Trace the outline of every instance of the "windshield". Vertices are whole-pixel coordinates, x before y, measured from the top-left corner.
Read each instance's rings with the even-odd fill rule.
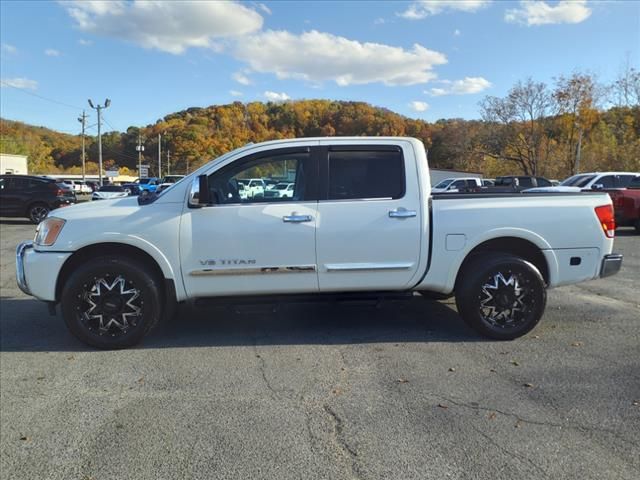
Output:
[[[563,181],[560,185],[564,186],[568,186],[583,187],[589,183],[593,179],[597,176],[593,175],[575,175]]]
[[[434,187],[433,188],[443,189],[448,187],[454,180],[452,179],[447,179],[442,181]]]
[[[141,178],[140,180],[139,178],[139,183],[142,184],[147,184],[152,180],[149,178]]]

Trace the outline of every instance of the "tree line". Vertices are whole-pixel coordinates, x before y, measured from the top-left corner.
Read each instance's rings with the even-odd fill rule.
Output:
[[[143,163],[151,165],[151,175],[157,175],[158,134],[162,134],[162,152],[171,151],[171,173],[186,173],[228,151],[251,142],[298,137],[325,136],[409,136],[419,138],[429,150],[429,162],[432,167],[483,172],[487,178],[505,174],[526,174],[563,178],[578,171],[628,170],[640,172],[640,72],[627,67],[611,85],[601,85],[593,75],[579,72],[558,78],[550,85],[530,79],[517,82],[504,97],[487,96],[479,104],[481,120],[445,119],[432,123],[407,117],[366,103],[324,100],[303,100],[278,103],[238,102],[201,108],[196,107],[171,114],[146,127],[129,127],[126,132],[109,131],[102,136],[104,165],[106,169],[119,168],[122,174],[136,175],[138,137],[142,136],[145,147]],[[29,155],[29,172],[81,174],[81,137],[2,118],[0,125],[0,152]],[[87,173],[97,173],[97,137],[87,136]]]

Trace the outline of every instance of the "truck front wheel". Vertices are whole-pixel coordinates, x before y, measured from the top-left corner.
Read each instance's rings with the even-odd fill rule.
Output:
[[[162,295],[159,281],[147,266],[131,258],[115,256],[106,256],[93,259],[85,263],[72,273],[65,283],[61,298],[62,311],[65,322],[72,333],[84,343],[100,349],[116,349],[129,347],[138,343],[158,322],[161,315]]]
[[[531,331],[538,323],[544,312],[546,301],[546,289],[544,280],[538,269],[531,263],[518,257],[506,254],[486,253],[469,262],[461,273],[456,286],[456,302],[459,313],[467,324],[486,337],[501,340],[509,340],[517,338]]]

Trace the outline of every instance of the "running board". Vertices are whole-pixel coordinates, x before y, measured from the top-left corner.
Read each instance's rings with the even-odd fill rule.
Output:
[[[414,291],[404,291],[402,292],[353,292],[331,293],[304,294],[271,295],[249,296],[200,297],[193,300],[194,306],[203,308],[236,306],[258,305],[279,307],[282,304],[338,303],[339,304],[354,303],[378,305],[382,302],[389,301],[406,301],[414,296]]]

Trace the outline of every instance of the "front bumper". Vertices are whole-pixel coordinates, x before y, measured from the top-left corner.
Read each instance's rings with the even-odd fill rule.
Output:
[[[24,293],[28,295],[32,295],[27,284],[26,279],[25,269],[24,262],[24,257],[27,250],[33,248],[33,241],[26,241],[28,242],[23,242],[18,245],[16,251],[16,278],[17,284],[20,290]]]
[[[602,278],[614,275],[620,270],[622,264],[623,256],[622,254],[609,254],[605,255],[602,261],[600,272],[600,277]]]
[[[57,252],[39,251],[35,250],[33,242],[30,241],[19,244],[16,250],[16,280],[19,288],[24,293],[45,301],[56,301],[56,287],[59,273],[67,259],[73,254],[70,252]]]

